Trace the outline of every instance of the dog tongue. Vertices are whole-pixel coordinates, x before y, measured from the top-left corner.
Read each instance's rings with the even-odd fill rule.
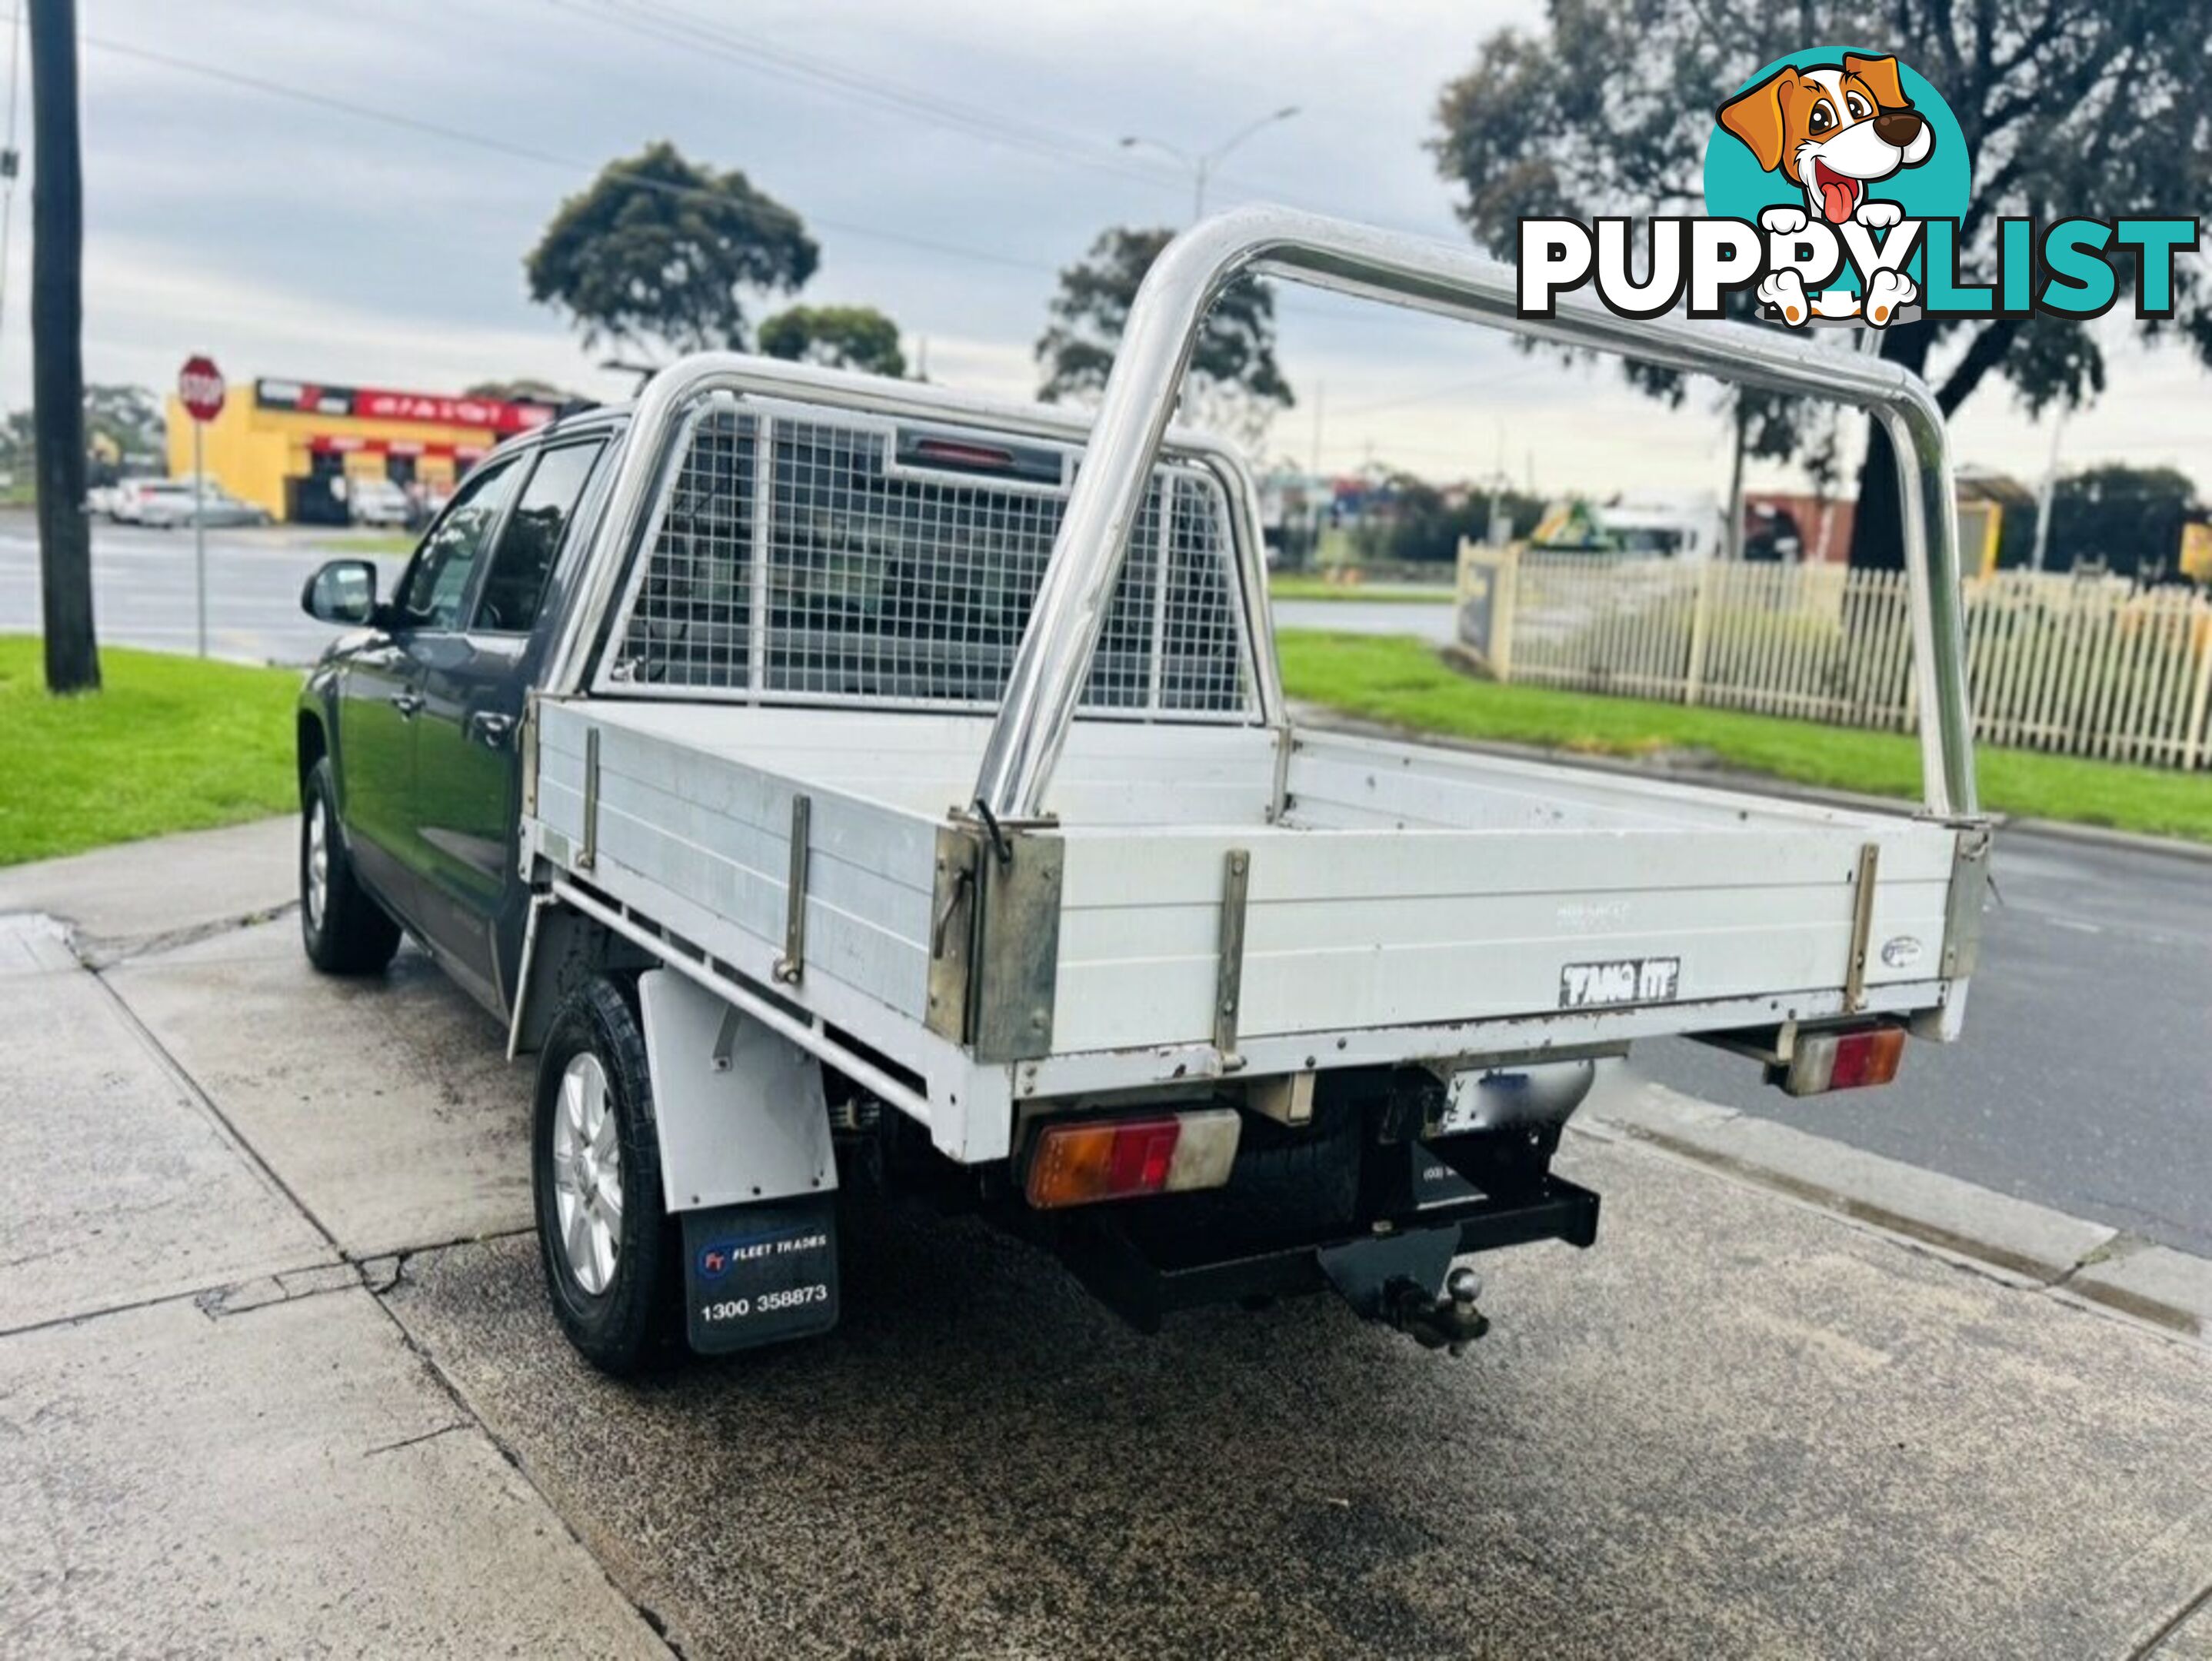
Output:
[[[1822,198],[1825,215],[1829,221],[1840,225],[1849,221],[1856,193],[1849,179],[1831,174],[1822,178],[1817,183]]]

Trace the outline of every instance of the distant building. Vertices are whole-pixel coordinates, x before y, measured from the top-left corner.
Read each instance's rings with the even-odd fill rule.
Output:
[[[1775,492],[1745,492],[1744,501],[1743,556],[1749,561],[1843,564],[1848,561],[1855,508],[1851,500]]]
[[[451,493],[455,481],[501,439],[543,424],[556,413],[552,404],[267,379],[233,388],[222,410],[204,431],[205,464],[210,476],[230,494],[265,507],[282,521],[345,524],[349,482],[367,478],[386,479],[436,500]],[[181,476],[191,470],[191,421],[173,395],[167,404],[167,451],[171,473]]]

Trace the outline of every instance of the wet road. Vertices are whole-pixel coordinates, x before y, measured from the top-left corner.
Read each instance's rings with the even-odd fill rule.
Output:
[[[1347,600],[1283,600],[1275,602],[1272,610],[1278,627],[1373,634],[1403,634],[1440,644],[1455,638],[1454,609],[1449,600],[1431,603],[1389,601]]]
[[[2126,1229],[2197,1255],[2212,1254],[2212,863],[2015,832],[2000,834],[1994,864],[2001,901],[1990,908],[1963,1040],[1955,1046],[1910,1045],[1899,1082],[1887,1088],[1796,1100],[1763,1085],[1752,1062],[1683,1041],[1638,1048],[1638,1069],[1683,1091]]]
[[[210,655],[240,661],[300,664],[312,661],[335,632],[301,614],[298,596],[306,579],[322,562],[343,552],[347,532],[280,529],[210,530],[207,536]],[[93,536],[95,621],[102,643],[191,653],[197,641],[195,559],[191,531],[161,531],[94,523]],[[39,565],[34,520],[27,512],[0,513],[0,632],[34,632],[40,627]],[[381,561],[387,573],[397,574],[398,561]]]

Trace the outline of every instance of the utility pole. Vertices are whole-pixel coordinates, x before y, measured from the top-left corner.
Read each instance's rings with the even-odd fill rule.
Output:
[[[48,691],[59,694],[99,689],[100,678],[94,615],[88,523],[83,506],[86,493],[82,324],[82,186],[79,136],[75,0],[28,0],[33,145],[32,316],[37,519],[40,552],[45,665]]]

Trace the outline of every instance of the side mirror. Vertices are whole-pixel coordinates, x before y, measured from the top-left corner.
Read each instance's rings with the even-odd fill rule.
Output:
[[[324,622],[343,626],[360,626],[373,622],[377,612],[376,594],[377,575],[375,564],[367,560],[337,560],[325,563],[309,579],[301,593],[301,608],[310,616]]]

